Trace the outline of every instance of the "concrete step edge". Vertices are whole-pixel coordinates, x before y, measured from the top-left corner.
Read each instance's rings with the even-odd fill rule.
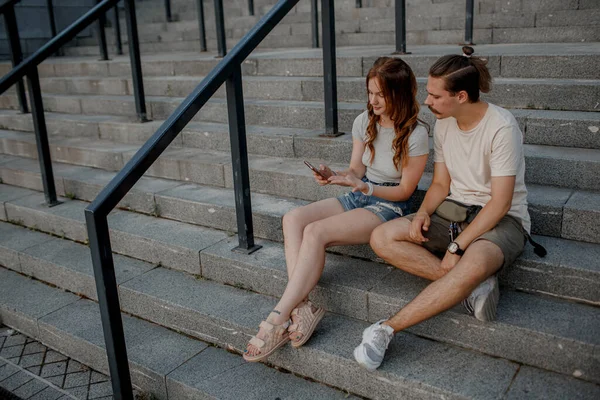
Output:
[[[348,393],[258,364],[247,366],[241,357],[225,349],[216,347],[133,316],[122,314],[132,384],[161,399],[172,398],[225,398],[240,395],[243,387],[231,383],[242,381],[252,381],[265,388],[256,392],[267,397],[276,397],[293,390],[309,398],[347,398]],[[42,297],[16,310],[12,306],[11,301],[0,294],[0,315],[6,324],[16,329],[29,330],[28,334],[50,347],[103,373],[109,373],[98,305],[93,302],[28,279],[0,267],[0,275],[17,285],[20,290],[44,291],[46,295],[69,296],[62,307],[47,307],[43,314],[35,311],[46,298]],[[75,315],[79,321],[72,321]]]
[[[181,232],[188,232],[200,248],[206,248],[213,240],[221,240],[236,230],[234,210],[230,199],[218,199],[225,193],[231,194],[231,190],[205,190],[206,195],[216,197],[211,200],[186,198],[187,190],[192,195],[196,187],[202,192],[201,185],[182,185],[177,182],[143,178],[139,185],[120,202],[119,207],[172,220],[163,222],[159,232],[174,231],[170,236],[181,236]],[[534,254],[531,246],[525,246],[525,252],[510,269],[503,271],[502,280],[508,286],[533,292],[543,293],[593,304],[600,303],[597,288],[597,271],[592,267],[600,252],[599,244],[577,242],[544,236],[536,236],[536,240],[549,249],[549,255],[543,259]],[[131,232],[131,227],[150,217],[115,210],[119,217],[111,218],[111,222],[122,218],[132,221],[128,224],[118,223],[112,234],[124,240],[116,242],[113,248],[116,252],[198,275],[197,255],[186,240],[163,239]],[[29,226],[82,242],[87,241],[87,232],[84,224],[82,206],[64,215],[56,216],[37,204],[24,208],[9,198],[5,203],[5,219],[14,220]],[[110,174],[101,179],[92,177],[98,173],[92,171],[77,174],[79,179],[67,176],[57,185],[59,194],[91,202],[110,179]],[[253,213],[256,236],[271,240],[282,241],[281,217],[285,211],[273,214],[272,209],[262,206]],[[333,247],[330,252],[369,260],[380,261],[368,245]],[[558,214],[552,207],[536,205],[531,207],[534,228],[540,225],[537,214]],[[306,203],[297,201],[286,205],[286,210]],[[560,219],[566,214],[578,212],[561,209]],[[17,190],[30,195],[37,193],[26,189]],[[190,212],[177,212],[177,208],[193,210]],[[556,216],[551,215],[545,223],[551,223]],[[43,196],[37,194],[38,203],[43,203]],[[124,239],[138,240],[137,244],[132,244]],[[4,186],[12,191],[18,188],[11,186]],[[19,184],[5,179],[6,184]],[[261,199],[263,203],[270,197],[266,196]],[[157,226],[158,222],[149,226]],[[36,208],[36,213],[30,214]]]
[[[507,352],[512,353],[509,359],[539,367],[546,368],[569,375],[578,370],[586,380],[594,380],[595,373],[592,355],[594,343],[584,339],[561,335],[557,332],[545,333],[545,326],[529,322],[522,326],[502,320],[492,323],[481,324],[458,311],[450,311],[427,322],[423,328],[419,325],[408,331],[443,342],[456,344],[486,353],[491,351],[492,356],[505,357]],[[210,293],[213,301],[221,306],[222,319],[227,320],[232,313],[230,306],[226,305],[226,297],[239,295],[243,296],[244,290],[233,290],[209,281],[199,281],[186,277],[182,273],[157,268],[121,283],[120,288],[123,309],[139,317],[138,310],[153,309],[152,304],[169,304],[172,312],[180,314],[189,314],[184,310],[192,310],[202,318],[211,317],[213,307],[199,304],[195,306],[193,302],[177,300],[178,296],[152,289],[156,275],[180,288],[179,283],[187,281],[187,292],[192,293],[203,291]],[[597,309],[535,298],[528,301],[528,295],[514,293],[518,301],[511,300],[512,293],[504,293],[504,304],[508,301],[516,311],[504,310],[508,313],[521,312],[523,303],[533,303],[534,299],[541,308],[537,311],[535,305],[531,304],[526,311],[534,316],[544,314],[544,309],[553,309],[555,314],[561,315],[561,321],[565,318],[578,318],[582,315],[587,315],[583,320],[590,321],[598,320],[592,316],[598,313]],[[516,342],[530,342],[529,351],[524,353],[522,348],[512,350],[514,343],[507,344],[504,335],[517,336]],[[548,355],[549,348],[557,345],[567,349],[570,357]],[[166,322],[156,318],[148,318],[152,322],[177,330],[181,326],[171,326]],[[478,329],[472,325],[493,326],[493,334]],[[198,330],[193,336],[202,339],[204,335],[211,334],[203,330]],[[459,321],[459,325],[467,326],[448,328],[448,321]],[[48,283],[64,288],[59,279],[48,280]],[[462,338],[464,329],[472,329],[467,340]],[[379,299],[370,302],[394,301],[384,295]],[[87,280],[93,282],[91,265],[87,274]],[[26,261],[22,261],[21,268],[27,270]],[[263,301],[273,301],[261,295],[251,295],[263,297]],[[383,275],[379,277],[388,280],[392,277]],[[377,314],[369,317],[373,321],[377,319]],[[217,244],[221,249],[216,253],[222,253],[223,245]],[[593,321],[588,328],[581,331],[593,329]],[[33,247],[26,252],[37,252]],[[89,297],[90,293],[78,291]],[[147,318],[147,313],[140,317]],[[42,246],[48,247],[48,242]],[[236,293],[223,294],[232,291]],[[398,306],[394,304],[390,309]],[[530,343],[537,343],[536,347]],[[343,319],[347,317],[337,316]]]

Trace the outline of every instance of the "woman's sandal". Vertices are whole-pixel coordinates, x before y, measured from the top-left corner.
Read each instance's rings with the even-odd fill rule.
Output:
[[[263,329],[266,333],[264,339],[261,339],[256,336],[252,337],[249,343],[261,350],[260,353],[252,356],[246,353],[242,356],[246,361],[253,362],[257,362],[266,358],[279,348],[284,345],[290,340],[287,332],[290,322],[288,321],[282,324],[278,325],[273,324],[265,320],[260,323],[259,327]]]
[[[311,337],[317,325],[324,315],[325,311],[323,308],[314,306],[310,301],[306,301],[292,311],[291,316],[293,322],[288,329],[290,333],[291,344],[294,348],[298,348],[305,344]],[[294,336],[299,333],[303,336],[296,340],[295,341]],[[312,307],[317,308],[313,313]]]

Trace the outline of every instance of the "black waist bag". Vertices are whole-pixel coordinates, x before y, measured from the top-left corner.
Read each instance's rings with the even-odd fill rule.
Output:
[[[452,222],[462,222],[471,223],[482,209],[482,206],[474,205],[469,205],[450,199],[445,199],[435,211],[435,214],[443,218]],[[548,251],[541,245],[534,241],[527,231],[523,231],[529,243],[534,247],[534,253],[540,257],[545,257]]]

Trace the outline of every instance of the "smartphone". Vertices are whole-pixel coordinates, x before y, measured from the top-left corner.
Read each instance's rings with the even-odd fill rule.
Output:
[[[305,159],[304,164],[314,172],[321,176],[323,179],[327,179],[332,175],[327,173],[329,172],[327,171],[322,171],[315,167],[307,161]]]

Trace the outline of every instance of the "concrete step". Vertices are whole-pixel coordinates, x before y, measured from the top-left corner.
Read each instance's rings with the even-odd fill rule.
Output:
[[[526,364],[531,364],[569,375],[574,373],[584,380],[595,381],[596,369],[592,354],[598,343],[593,333],[598,329],[597,308],[513,292],[503,292],[498,319],[495,323],[481,324],[457,308],[447,312],[409,331],[438,341],[454,343],[475,350]],[[157,267],[144,274],[119,284],[122,310],[137,316],[201,339],[212,338],[212,342],[240,351],[245,345],[245,335],[231,335],[231,323],[240,324],[240,316],[250,314],[241,303],[259,305],[258,310],[275,299],[203,280],[199,280],[186,274]],[[374,285],[357,304],[357,293],[351,293],[348,287],[350,282],[339,282],[342,276],[348,276],[348,268],[352,268],[355,282],[359,282],[356,272],[367,267],[358,265],[349,266],[335,259],[326,269],[323,279],[325,288],[315,290],[316,298],[347,297],[351,298],[355,315],[366,308],[366,294],[373,306],[370,310],[369,320],[374,321],[406,304],[427,283],[401,273],[380,267],[375,274],[372,265],[368,283],[366,274],[361,281],[363,288]],[[19,267],[23,273],[62,288],[73,286],[61,277],[60,270],[86,270],[81,276],[93,287],[93,271],[90,261],[81,259],[77,266],[65,265],[57,251],[47,255],[47,248],[62,249],[62,253],[90,252],[86,246],[58,239],[32,246],[19,253]],[[235,260],[204,261],[204,255],[222,257],[225,251],[229,255],[232,243],[222,242],[200,253],[206,269],[217,270],[222,268],[222,263],[239,262]],[[279,264],[284,260],[282,250],[276,251],[272,248],[265,251],[267,259],[260,257],[252,263],[267,262],[268,271],[254,272],[260,274],[275,273],[280,277],[285,268],[281,265],[273,269],[274,258],[279,258]],[[26,229],[7,225],[13,236],[27,236],[22,240],[33,240]],[[54,272],[46,275],[50,280],[37,276],[38,264],[43,264],[45,270]],[[553,354],[549,349],[557,346],[570,356]],[[146,310],[161,308],[168,307],[169,313],[154,313]],[[218,326],[208,321],[217,316],[226,326]],[[517,343],[530,343],[522,348],[505,339],[513,336]],[[330,315],[339,322],[352,321],[341,315]],[[586,325],[573,328],[575,319],[587,321]],[[245,327],[241,332],[250,333],[252,325]],[[403,295],[398,296],[398,287],[402,288]],[[561,326],[555,323],[557,317],[562,322]],[[242,265],[248,267],[247,257]],[[490,325],[494,329],[480,329]],[[83,295],[94,295],[80,290]],[[172,291],[176,286],[182,291]],[[83,282],[75,287],[83,288]],[[189,293],[197,293],[190,299]],[[320,328],[317,335],[324,334]],[[529,304],[524,311],[523,304]],[[545,318],[539,315],[551,315]]]
[[[503,107],[552,110],[585,111],[596,111],[600,97],[600,80],[519,79],[496,78],[494,82],[494,90],[481,98]],[[243,81],[243,90],[248,98],[259,99],[309,101],[319,101],[324,98],[323,87],[323,79],[319,77],[298,77],[248,76]],[[134,94],[132,78],[122,77],[99,78],[93,77],[65,77],[63,78],[45,78],[40,82],[44,94],[53,94],[116,95],[121,96]],[[186,97],[205,77],[162,76],[164,77],[145,77],[144,82],[144,92],[148,96]],[[364,78],[339,77],[338,82],[338,101],[365,103],[364,86]],[[417,78],[419,91],[417,97],[422,105],[427,95],[426,90],[427,78]],[[227,97],[223,86],[214,96],[222,98]]]
[[[447,386],[457,365],[449,365],[452,356],[466,363],[477,363],[479,371],[491,370],[486,376],[480,376],[487,385],[475,384],[473,389],[445,389],[442,393],[453,399],[457,390],[462,398],[483,397],[506,390],[514,374],[518,374],[510,389],[515,396],[530,391],[535,392],[549,390],[562,395],[591,399],[597,394],[597,387],[583,381],[528,367],[517,368],[515,364],[500,361],[490,362],[489,358],[467,353],[450,346],[440,346],[408,334],[395,341],[390,353],[396,354],[402,346],[423,357],[422,362],[415,356],[404,362],[420,366],[428,362],[427,354],[445,350],[448,356],[426,368],[418,377],[403,378],[408,372],[396,363],[387,367],[392,373],[385,373],[384,384],[375,379],[384,372],[369,374],[358,368],[346,352],[351,344],[331,346],[333,338],[329,335],[316,335],[312,342],[314,350],[307,346],[301,350],[306,361],[298,362],[297,355],[286,346],[278,355],[278,365],[292,364],[295,370],[306,369],[337,384],[361,390],[371,398],[383,398],[403,393],[410,397],[429,398],[440,395],[440,386]],[[234,398],[243,392],[246,398],[256,399],[276,396],[284,391],[289,394],[290,388],[302,398],[329,398],[338,394],[332,390],[304,381],[299,381],[289,374],[280,375],[260,364],[243,364],[233,355],[141,320],[124,315],[123,319],[133,383],[150,390],[161,399],[166,397],[178,399],[210,395],[214,398]],[[96,304],[2,269],[2,284],[0,311],[4,321],[23,332],[28,325],[34,328],[29,335],[56,349],[101,371],[107,371],[107,366],[99,312]],[[364,324],[328,316],[322,323],[323,327],[339,321],[357,337]],[[340,363],[352,371],[353,380],[343,377],[340,369],[326,368],[326,361]],[[419,386],[420,381],[434,380],[428,373],[436,373],[438,377],[434,386]],[[243,327],[259,322],[256,314],[242,320]],[[259,298],[252,302],[262,314],[265,301]],[[447,366],[443,374],[437,365]],[[148,345],[157,350],[148,353]],[[39,293],[33,298],[30,293]],[[210,374],[205,370],[210,365]],[[477,376],[486,374],[478,371]],[[28,289],[26,294],[20,288]],[[78,322],[72,322],[75,315]]]
[[[518,9],[514,8],[498,10],[476,6],[474,18],[474,29],[487,29],[491,32],[486,35],[493,39],[492,29],[515,28],[525,29],[550,27],[555,28],[578,26],[595,26],[599,9],[580,10],[574,9],[554,9],[546,5],[541,9],[526,8]],[[459,2],[446,1],[445,4],[412,4],[407,6],[407,31],[430,31],[454,29],[464,34],[464,5]],[[383,4],[378,7],[355,8],[350,3],[343,6],[336,4],[336,25],[354,23],[356,32],[393,31],[395,26],[393,1],[392,4]],[[300,4],[286,16],[281,24],[293,23],[297,30],[310,23],[310,14],[305,5]],[[259,17],[242,16],[239,12],[230,15],[226,12],[225,27],[243,27],[246,31],[257,22]],[[187,7],[177,13],[179,21],[167,25],[185,25],[188,30],[197,30],[196,7]],[[208,32],[213,31],[214,21],[211,12],[207,12],[206,27]],[[141,32],[156,32],[152,28],[154,24],[141,24],[139,28]],[[266,12],[272,5],[264,7],[255,7],[259,14]],[[164,15],[163,9],[157,8],[157,15]],[[164,17],[150,20],[164,22]],[[184,30],[178,26],[179,31]]]
[[[160,208],[148,207],[150,194],[142,191],[141,187],[148,187],[152,184],[156,195],[160,193],[160,180],[150,181],[144,178],[121,203],[120,207],[150,214],[154,216],[138,214],[125,211],[114,211],[109,220],[113,242],[112,249],[117,253],[174,269],[198,275],[210,274],[209,278],[221,280],[228,276],[239,281],[243,286],[262,293],[277,295],[277,293],[256,287],[257,274],[249,272],[256,267],[251,266],[237,272],[223,265],[222,272],[215,270],[208,271],[199,265],[198,252],[228,237],[229,233],[171,220],[153,218],[160,213]],[[512,267],[504,270],[501,279],[503,285],[525,291],[546,294],[596,305],[600,304],[600,297],[597,289],[600,283],[600,273],[594,260],[600,255],[600,246],[537,235],[534,240],[541,242],[550,252],[546,258],[542,259],[535,255],[530,246]],[[42,204],[44,196],[35,192],[12,186],[5,186],[0,188],[0,200],[4,203],[5,213],[0,219],[14,221],[26,226],[85,243],[88,239],[82,212],[88,203],[73,200],[61,205],[59,209],[47,209]],[[379,261],[368,245],[336,247],[330,250],[334,253],[358,257],[370,261]],[[82,183],[70,197],[88,200],[93,199],[102,186],[98,182],[102,176],[94,182]],[[329,309],[355,316],[353,308],[344,308],[343,303],[330,304]],[[357,284],[353,290],[364,290],[363,286]],[[280,287],[272,283],[265,283],[269,288]],[[279,244],[269,242],[269,246],[279,248]],[[66,187],[72,190],[73,184],[67,183]],[[197,224],[204,223],[200,219]]]
[[[488,59],[488,67],[493,77],[516,78],[600,79],[600,71],[592,67],[600,61],[600,45],[596,43],[544,43],[530,44],[478,45],[475,53]],[[244,75],[283,76],[323,76],[322,49],[303,49],[281,50],[255,50],[242,66]],[[111,53],[111,61],[98,61],[97,57],[69,57],[49,58],[38,67],[40,75],[44,77],[60,76],[64,77],[83,76],[131,76],[128,56],[117,56]],[[191,75],[196,76],[208,74],[219,60],[215,59],[216,51],[205,53],[175,53],[143,55],[143,76]],[[394,50],[393,46],[337,47],[337,76],[365,76],[376,57],[391,54]],[[410,48],[411,54],[402,56],[409,64],[418,77],[426,77],[430,66],[442,55],[456,53],[460,50],[455,46],[414,46]],[[0,73],[5,74],[11,69],[10,63],[2,62],[0,66]]]
[[[132,383],[160,399],[219,398],[232,398],[244,393],[244,397],[250,399],[260,399],[283,396],[291,390],[301,399],[326,398],[348,398],[347,393],[259,364],[248,364],[239,356],[184,335],[128,315],[122,315]],[[0,267],[0,316],[4,323],[28,334],[46,345],[103,373],[109,373],[99,307],[94,302],[26,278]]]
[[[246,125],[249,154],[294,158],[320,158],[333,162],[346,163],[351,156],[351,137],[347,135],[332,139],[319,137],[321,130]],[[526,144],[596,149],[600,149],[600,136],[596,133],[600,126],[600,118],[597,113],[548,111],[529,110],[525,111],[513,110],[524,132],[524,140]],[[45,112],[47,130],[51,136],[84,137],[104,139],[126,144],[143,144],[152,136],[164,121],[158,120],[141,124],[129,117],[121,116],[68,114]],[[174,141],[172,145],[192,148],[230,152],[229,126],[225,123],[191,122]],[[0,129],[30,132],[34,130],[31,115],[9,110],[0,110]],[[423,114],[422,118],[427,118],[427,114]]]
[[[232,231],[236,230],[232,185],[230,178],[226,182],[227,188],[205,187],[190,183],[181,184],[181,180],[166,181],[161,179],[148,177],[140,189],[143,193],[133,193],[120,204],[124,207],[151,214],[162,215],[172,219]],[[597,192],[575,191],[569,189],[532,185],[528,185],[529,212],[532,220],[532,233],[542,235],[580,240],[599,244],[600,197]],[[251,185],[255,198],[252,202],[256,218],[255,235],[272,240],[282,240],[280,218],[292,208],[308,202],[287,197],[300,191],[293,189],[299,185],[320,198],[341,194],[344,190],[333,187],[318,191],[311,179],[301,173],[293,176],[294,185],[289,184],[291,180],[277,179],[278,183],[289,192],[276,191],[280,197],[258,193],[262,190],[273,194],[273,179],[269,180],[271,189],[263,180],[252,178]],[[99,192],[113,177],[114,173],[84,167],[55,163],[54,168],[57,194],[92,201]],[[38,163],[34,160],[4,155],[0,157],[0,175],[5,183],[42,190]],[[424,174],[417,192],[416,207],[430,183],[431,174]],[[370,251],[352,250],[352,254],[369,257],[374,257]],[[199,214],[195,215],[191,209],[196,207]],[[251,170],[251,177],[255,176],[256,170]],[[184,206],[189,201],[190,211]],[[216,209],[222,214],[214,215]],[[154,172],[163,166],[159,165]]]
[[[140,43],[140,54],[146,54],[164,53],[175,52],[200,52],[200,43],[197,38],[192,40],[182,40],[170,42],[152,42]],[[301,35],[291,36],[288,35],[284,36],[267,36],[257,47],[257,49],[271,49],[297,47],[301,48],[310,47],[312,42],[310,35]],[[98,45],[90,46],[66,47],[63,53],[67,56],[100,56],[100,51]],[[231,50],[238,42],[240,38],[226,38],[227,50]],[[207,48],[216,52],[218,48],[216,39],[207,39]],[[111,56],[117,53],[116,48],[113,44],[108,44],[108,51]],[[128,45],[123,45],[122,50],[127,55],[129,50]],[[375,43],[378,44],[386,44],[384,43]]]
[[[315,101],[265,100],[245,99],[245,108],[246,124],[253,125],[318,130],[324,129],[324,118],[323,103]],[[529,126],[533,127],[531,134],[539,140],[543,137],[552,137],[551,141],[563,145],[562,135],[566,132],[570,135],[597,133],[599,113],[543,111],[513,109],[512,112],[520,123],[522,131],[529,132]],[[56,95],[48,94],[43,97],[45,111],[73,114],[128,116],[132,119],[136,114],[133,96],[85,95]],[[156,120],[166,120],[184,99],[182,98],[160,96],[146,96],[147,116]],[[226,103],[224,99],[214,98],[207,102],[192,121],[227,123]],[[364,110],[364,104],[338,102],[338,119],[341,132],[350,132],[354,118]],[[18,101],[16,95],[6,94],[0,97],[0,109],[18,109]],[[424,109],[419,116],[431,125],[435,122],[432,114]]]
[[[499,354],[504,358],[526,364],[530,360],[543,365],[545,369],[557,370],[568,375],[574,373],[581,379],[594,382],[597,375],[592,353],[598,343],[593,333],[598,329],[597,308],[552,300],[515,292],[504,292],[498,321],[491,323],[483,324],[457,310],[451,310],[429,321],[422,327],[410,331],[437,340],[429,345],[444,348],[458,358],[467,354],[479,358],[479,362],[493,363],[494,358],[464,350],[438,341],[450,341],[484,353]],[[273,306],[274,298],[223,285],[209,280],[200,280],[180,272],[157,267],[141,276],[120,284],[120,298],[123,311],[177,331],[238,351],[244,348],[248,337],[264,313]],[[321,324],[310,344],[301,350],[307,353],[302,362],[287,360],[285,349],[269,359],[273,364],[365,396],[365,388],[360,391],[336,383],[340,371],[328,377],[315,373],[330,363],[325,360],[335,355],[351,358],[350,350],[360,336],[342,338],[325,328],[333,326],[354,326],[347,334],[358,330],[367,324],[338,314],[329,314]],[[386,312],[406,303],[406,299],[391,295],[392,286],[397,286],[404,276],[391,277],[389,272],[381,275],[374,282],[374,296],[385,304]],[[406,365],[411,359],[402,358],[402,363],[394,363],[391,352],[383,370],[377,373],[403,376],[397,365]],[[402,333],[394,342],[419,342],[416,347],[427,346],[422,338]],[[324,278],[345,275],[348,267],[339,264],[327,271]],[[319,346],[320,340],[335,340],[345,351],[327,350]],[[420,288],[405,283],[401,288],[411,296]],[[25,253],[41,251],[50,243],[31,246]],[[554,318],[543,317],[551,308],[553,316],[559,318],[564,324],[557,325]],[[505,338],[514,336],[516,343],[529,343],[522,349]],[[87,261],[88,281],[93,283],[92,267]],[[28,269],[29,261],[25,258],[20,263],[20,269]],[[64,281],[57,277],[51,283],[61,288]],[[444,381],[438,376],[430,385],[435,387]],[[70,244],[63,250],[72,251],[71,246],[79,246],[85,251],[87,246]],[[559,346],[563,350],[558,355],[548,349]],[[371,376],[372,374],[355,369],[358,376]],[[422,366],[426,369],[440,369],[439,364]],[[310,356],[311,352],[322,355],[316,362]],[[417,380],[429,381],[429,374],[425,373]],[[498,359],[502,364],[517,367],[504,359]],[[569,322],[580,318],[584,325]],[[165,312],[158,313],[151,311],[164,308]],[[173,292],[173,286],[182,289]],[[49,265],[57,265],[54,259]],[[529,305],[524,311],[523,304]],[[29,232],[21,228],[22,233]]]
[[[544,43],[599,42],[600,38],[599,30],[586,26],[518,28],[474,29],[473,37],[474,43],[485,44]],[[460,43],[464,41],[464,28],[452,30],[429,30],[407,31],[406,41],[408,46],[436,45]],[[343,46],[395,45],[395,34],[392,30],[387,32],[365,32],[345,33],[336,35],[336,45]],[[187,51],[200,51],[200,43],[195,32],[185,39],[170,41],[159,41],[158,36],[154,42],[140,42],[140,53],[147,54],[160,52]],[[312,43],[311,35],[299,33],[292,35],[271,35],[266,37],[257,48],[264,49],[271,49],[297,47],[310,48]],[[98,44],[89,46],[65,47],[64,54],[68,56],[87,56],[100,54]],[[226,38],[227,49],[232,49],[243,36]],[[216,39],[208,38],[206,47],[214,51],[218,48]],[[116,54],[116,47],[111,43],[108,48],[109,54]],[[123,44],[123,51],[127,54],[128,46]],[[164,34],[167,38],[172,35]]]
[[[525,145],[526,183],[587,190],[600,190],[600,184],[596,178],[600,172],[600,149],[581,149],[534,145]],[[204,149],[178,148],[174,146],[163,154],[149,172],[150,176],[218,186],[229,186],[230,166],[231,162],[230,153]],[[90,138],[55,136],[50,145],[50,151],[54,161],[65,163],[99,168],[118,172],[140,147],[134,144],[125,144],[108,140],[94,140]],[[259,191],[267,191],[273,186],[269,183],[274,179],[287,188],[286,182],[295,182],[294,178],[305,179],[308,187],[301,187],[287,192],[287,196],[311,200],[320,200],[320,196],[314,194],[312,175],[300,159],[266,157],[256,155],[250,161],[250,168],[256,173],[251,177]],[[38,157],[34,134],[4,130],[0,130],[0,153],[10,155],[32,158]],[[347,154],[346,160],[350,159],[351,144],[349,136],[339,150]],[[432,172],[433,149],[426,172]],[[345,169],[346,165],[333,163],[332,168]],[[317,155],[308,153],[306,158],[315,159]],[[332,163],[328,157],[318,162]],[[273,193],[279,195],[285,195],[284,188],[278,188],[284,192]],[[324,190],[324,196],[335,194]],[[551,167],[553,174],[546,173]]]

